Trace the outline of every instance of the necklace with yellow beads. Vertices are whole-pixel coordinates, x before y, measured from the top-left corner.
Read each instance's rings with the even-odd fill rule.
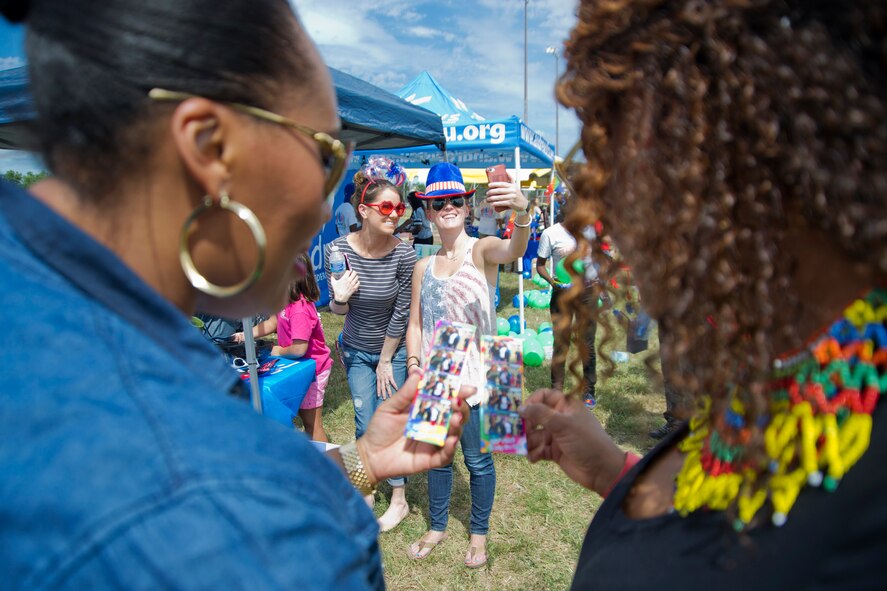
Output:
[[[736,503],[737,515],[733,525],[740,532],[769,505],[773,525],[783,526],[802,488],[807,485],[835,491],[843,476],[869,448],[872,425],[872,413],[880,397],[887,389],[887,290],[875,289],[848,307],[839,319],[800,353],[776,360],[769,390],[769,411],[760,421],[764,436],[764,449],[768,463],[763,477],[757,464],[750,461],[745,452],[751,433],[743,405],[734,389],[723,412],[715,417],[710,398],[690,423],[690,433],[678,446],[686,454],[683,466],[676,479],[674,507],[682,516],[701,509],[724,510]],[[767,481],[755,486],[759,478]]]

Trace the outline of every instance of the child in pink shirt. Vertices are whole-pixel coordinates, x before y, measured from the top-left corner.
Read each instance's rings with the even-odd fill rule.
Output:
[[[253,328],[255,338],[261,337],[276,331],[278,343],[271,351],[271,355],[292,358],[307,358],[314,359],[316,363],[316,380],[310,387],[300,406],[299,415],[305,427],[306,432],[312,440],[326,442],[328,439],[322,424],[322,408],[325,390],[333,364],[329,347],[326,344],[322,324],[314,304],[318,300],[320,295],[310,260],[306,254],[299,258],[307,270],[306,277],[293,281],[290,287],[290,303],[278,314]]]

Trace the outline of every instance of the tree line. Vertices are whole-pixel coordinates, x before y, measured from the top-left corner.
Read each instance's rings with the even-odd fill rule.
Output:
[[[3,179],[10,182],[15,183],[25,188],[27,188],[38,181],[50,176],[48,172],[41,172],[37,173],[28,171],[24,173],[13,170],[7,170],[3,175]]]

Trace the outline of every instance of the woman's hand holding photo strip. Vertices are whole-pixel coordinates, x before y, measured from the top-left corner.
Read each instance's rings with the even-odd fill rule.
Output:
[[[405,436],[409,439],[425,442],[440,446],[444,444],[448,430],[453,404],[457,399],[461,383],[460,376],[467,348],[474,338],[476,327],[464,324],[438,321],[431,341],[432,347],[425,357],[425,368],[416,393],[405,430]]]

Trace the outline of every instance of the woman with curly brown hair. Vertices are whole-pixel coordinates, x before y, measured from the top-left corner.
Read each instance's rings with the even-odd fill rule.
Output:
[[[651,316],[666,322],[670,335],[662,354],[667,367],[679,359],[690,372],[667,376],[697,402],[694,417],[641,460],[618,449],[579,400],[550,390],[534,393],[523,412],[528,423],[530,460],[555,460],[573,480],[607,497],[589,529],[578,564],[574,588],[638,588],[663,584],[701,588],[876,588],[883,585],[887,547],[887,507],[881,494],[887,485],[887,409],[877,402],[887,386],[887,109],[885,105],[885,3],[768,0],[584,1],[565,53],[569,65],[558,89],[559,98],[583,119],[582,145],[587,161],[574,179],[579,205],[565,223],[579,241],[578,257],[590,247],[578,231],[600,216],[631,267]],[[582,318],[597,313],[571,301]]]

